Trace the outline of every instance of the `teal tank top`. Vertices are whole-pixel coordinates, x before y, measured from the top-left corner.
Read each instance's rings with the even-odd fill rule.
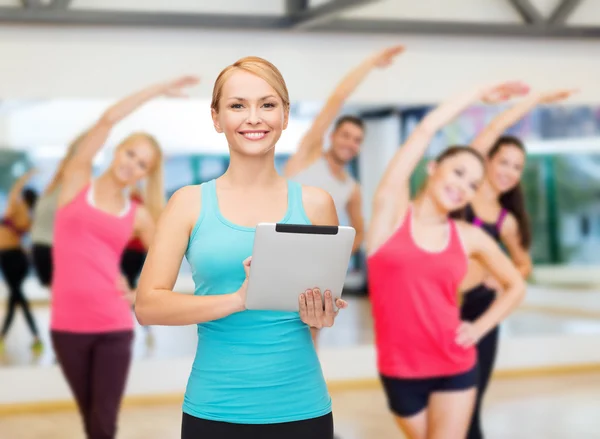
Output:
[[[198,341],[196,354],[184,397],[183,412],[202,419],[242,424],[267,424],[298,421],[319,417],[331,413],[331,401],[308,326],[301,321],[298,312],[245,310],[218,320],[197,325]],[[252,254],[255,229],[234,224],[222,216],[218,207],[215,180],[201,184],[202,206],[200,215],[190,237],[186,257],[191,266],[196,295],[217,295],[235,292],[242,284],[245,278],[242,261]],[[302,205],[302,188],[300,184],[288,180],[288,207],[285,216],[279,223],[310,224]]]

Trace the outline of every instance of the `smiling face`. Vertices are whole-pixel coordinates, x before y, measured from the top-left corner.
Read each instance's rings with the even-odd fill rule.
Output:
[[[111,171],[117,180],[125,186],[132,186],[147,176],[153,169],[156,165],[159,158],[157,150],[158,147],[151,138],[143,135],[133,135],[124,141],[116,150],[110,167]]]
[[[358,155],[364,136],[364,130],[362,126],[350,120],[348,120],[341,123],[332,133],[330,138],[331,142],[331,150],[336,160],[342,163],[347,163],[354,159]]]
[[[430,162],[428,169],[429,178],[427,184],[427,192],[434,200],[436,204],[449,213],[463,208],[471,201],[480,185],[484,176],[484,167],[481,159],[473,153],[465,151],[461,151],[447,155],[435,162]]]
[[[261,58],[255,57],[245,57],[223,70],[216,80],[211,105],[211,111],[214,125],[217,132],[225,134],[231,153],[236,153],[247,156],[258,156],[273,153],[274,148],[281,135],[283,130],[287,128],[289,113],[289,97],[286,85],[278,69],[271,63]]]
[[[512,143],[501,143],[490,155],[487,161],[486,170],[487,179],[494,189],[501,194],[508,192],[518,185],[521,179],[526,160],[525,153],[519,145]]]

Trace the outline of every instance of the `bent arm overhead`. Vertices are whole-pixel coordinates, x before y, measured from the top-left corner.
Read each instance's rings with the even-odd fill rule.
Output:
[[[514,125],[519,121],[528,113],[541,104],[552,103],[566,99],[575,92],[573,90],[559,90],[549,92],[533,94],[510,108],[501,113],[492,120],[475,138],[472,142],[472,147],[482,154],[485,158],[495,143],[505,132],[509,128]]]
[[[161,96],[181,96],[181,88],[196,84],[198,80],[193,77],[184,77],[174,81],[153,85],[123,99],[118,102],[105,111],[98,121],[83,135],[71,157],[64,165],[64,186],[61,190],[61,204],[65,204],[73,198],[89,180],[92,170],[92,163],[95,156],[105,143],[108,138],[113,127],[144,104],[154,98]]]
[[[8,195],[7,204],[5,215],[10,216],[16,208],[21,196],[22,191],[27,183],[36,172],[36,169],[30,169],[18,178],[17,180],[13,185]]]
[[[388,66],[394,58],[405,49],[401,46],[395,46],[386,49],[368,58],[346,75],[328,98],[326,103],[317,116],[309,130],[303,137],[296,153],[287,162],[285,168],[285,175],[292,176],[299,172],[315,160],[323,151],[323,138],[347,99],[374,68]]]
[[[389,238],[408,206],[409,200],[409,182],[412,174],[425,153],[432,139],[438,131],[472,104],[480,100],[488,102],[495,102],[509,98],[523,86],[519,83],[508,82],[497,84],[480,86],[453,97],[444,102],[425,116],[408,138],[406,142],[399,148],[388,165],[375,193],[373,201],[373,211],[367,244],[370,254]]]
[[[196,84],[199,81],[193,77],[185,77],[169,82],[161,83],[150,86],[119,101],[106,110],[103,114],[82,139],[70,162],[91,167],[93,159],[96,154],[106,141],[111,129],[119,122],[131,114],[143,105],[149,101],[160,96],[166,96],[178,94],[181,88]]]

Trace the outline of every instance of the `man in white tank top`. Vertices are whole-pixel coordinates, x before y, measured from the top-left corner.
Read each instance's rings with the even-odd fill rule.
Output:
[[[364,136],[364,125],[361,119],[353,116],[343,116],[336,121],[330,137],[330,148],[324,152],[324,136],[346,100],[371,71],[377,67],[381,68],[389,66],[394,58],[404,50],[402,46],[395,46],[386,49],[368,58],[348,74],[335,89],[301,141],[297,151],[287,162],[284,169],[285,176],[302,184],[321,188],[332,196],[341,223],[349,223],[356,231],[353,253],[359,249],[364,236],[364,226],[360,186],[344,169],[358,155]]]
[[[351,116],[343,116],[336,121],[330,136],[330,149],[324,151],[324,138],[327,131],[349,96],[375,67],[381,68],[390,65],[394,58],[404,50],[402,46],[396,46],[384,50],[367,59],[347,75],[335,89],[301,141],[297,151],[287,162],[284,169],[284,176],[305,185],[319,187],[329,193],[332,197],[337,211],[340,224],[348,223],[357,230],[353,248],[353,254],[360,248],[364,235],[364,224],[360,186],[344,169],[358,155],[364,136],[364,124],[361,119]],[[318,329],[311,328],[314,344],[317,349]]]

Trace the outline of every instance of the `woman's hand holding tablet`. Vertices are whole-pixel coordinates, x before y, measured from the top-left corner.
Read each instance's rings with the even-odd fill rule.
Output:
[[[333,326],[340,309],[344,309],[348,306],[347,302],[339,298],[335,299],[335,306],[337,310],[334,307],[334,299],[330,291],[326,290],[323,295],[319,288],[309,288],[298,296],[300,318],[304,323],[313,328],[319,329]],[[240,299],[241,306],[241,310],[245,310],[248,280],[250,275],[250,270],[252,257],[248,257],[243,262],[246,277],[241,287],[236,293]]]
[[[333,326],[335,319],[340,309],[346,308],[348,303],[341,299],[336,299],[335,304],[338,310],[334,311],[333,298],[329,289],[324,292],[323,299],[319,288],[314,289],[308,289],[299,296],[299,307],[301,320],[306,324],[311,327],[319,329]]]

